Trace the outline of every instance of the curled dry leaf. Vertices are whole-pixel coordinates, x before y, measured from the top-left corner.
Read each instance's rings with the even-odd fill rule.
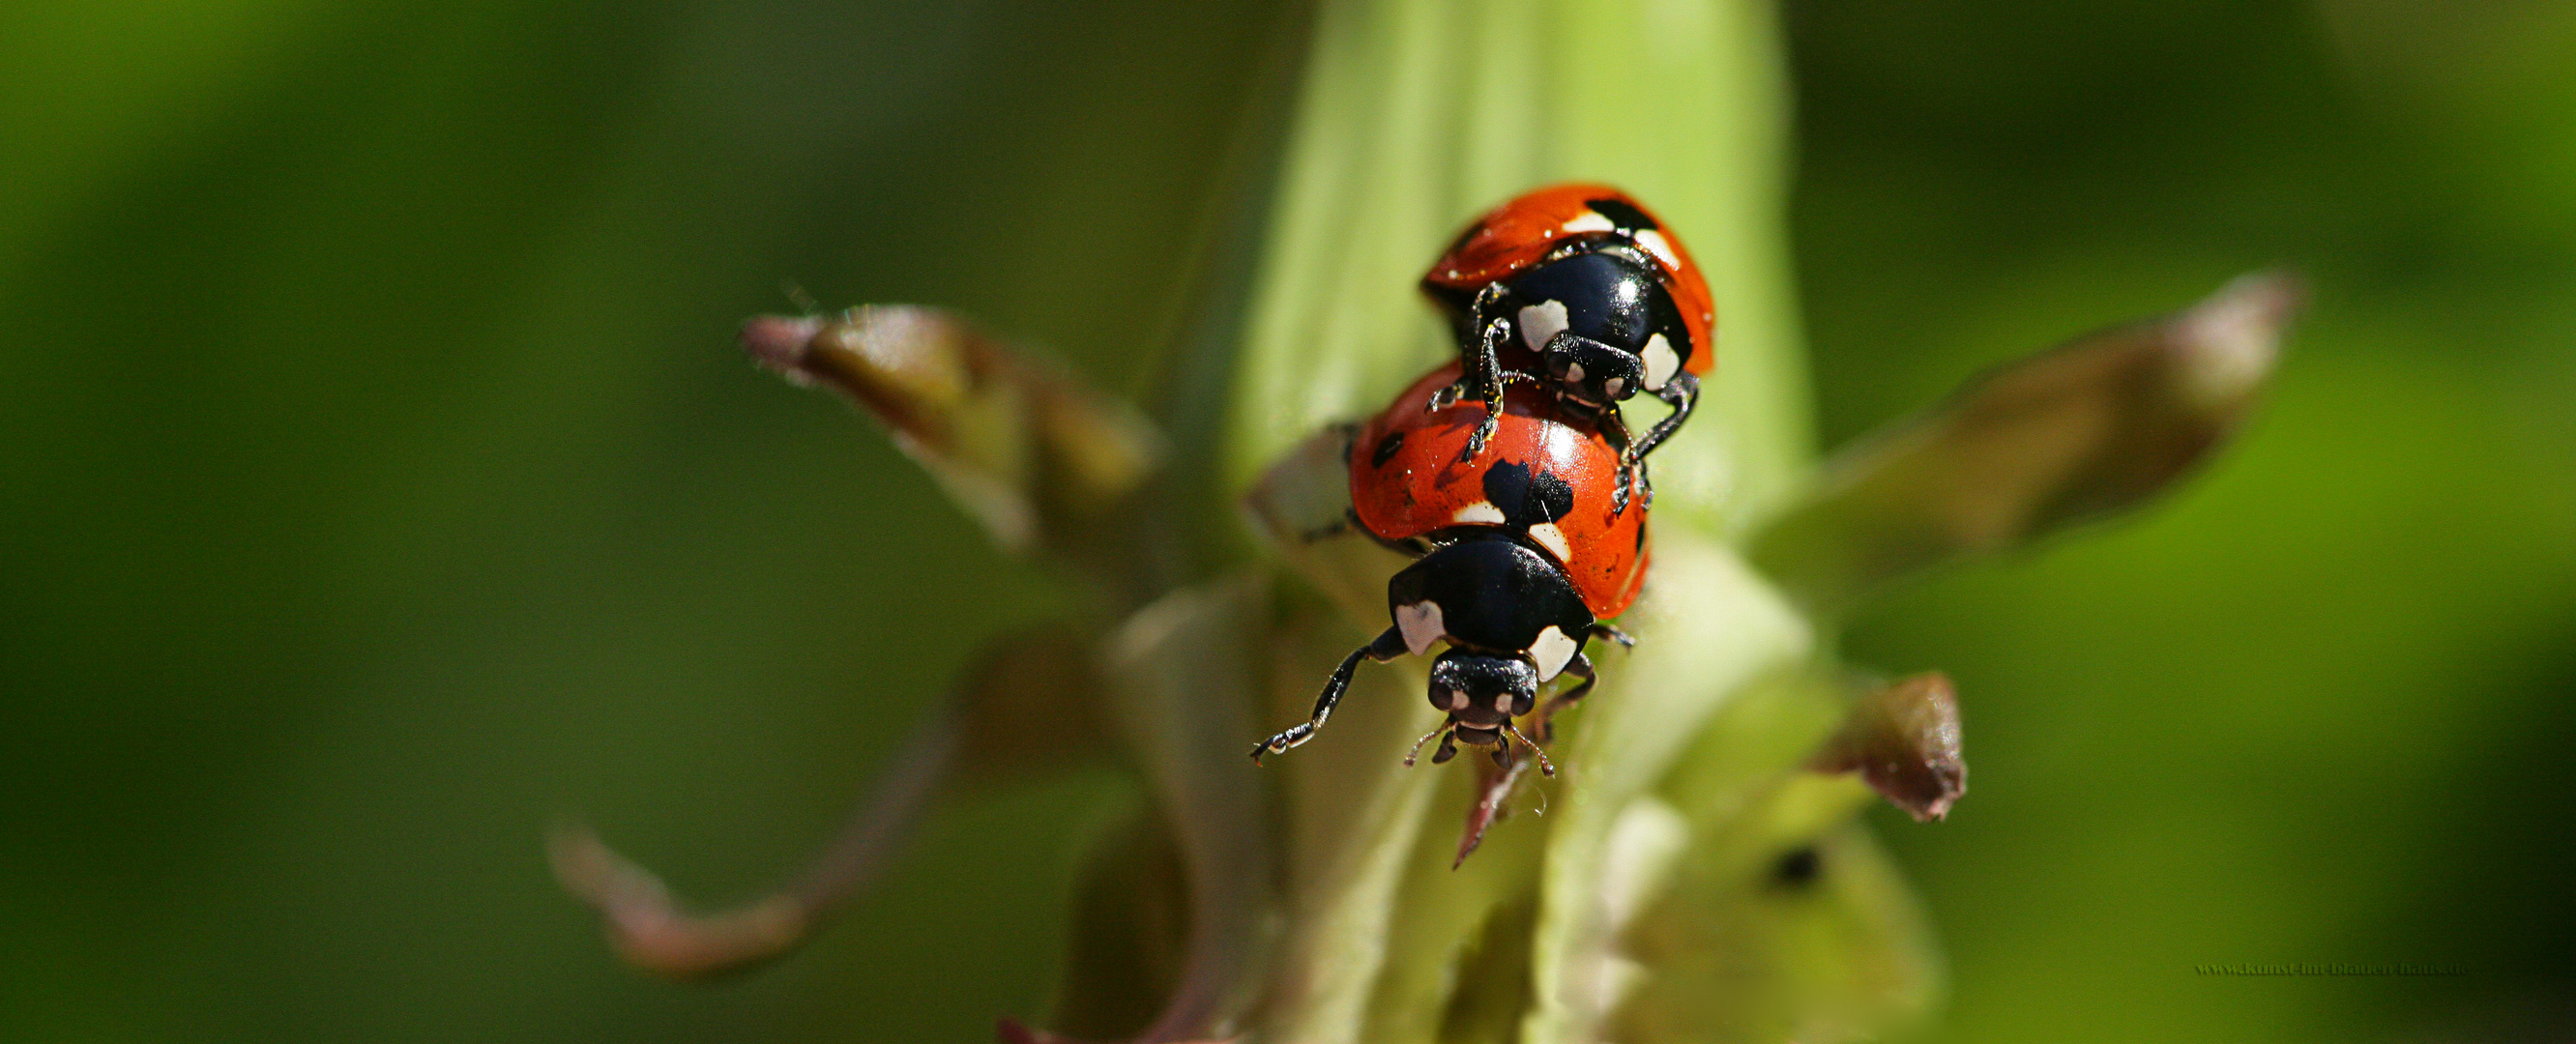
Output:
[[[1966,768],[1962,755],[1962,734],[1954,686],[1945,675],[1937,672],[1916,675],[1875,689],[1856,703],[1842,729],[1809,762],[1814,770],[1831,773],[1857,772],[1872,788],[1920,821],[1939,820],[1965,791]]]
[[[592,830],[578,823],[561,824],[550,839],[551,864],[561,884],[599,910],[611,942],[624,960],[646,971],[675,980],[718,977],[757,966],[800,946],[838,904],[871,882],[931,801],[952,784],[986,781],[1099,756],[1106,751],[1093,709],[1097,697],[1087,646],[1067,633],[1043,631],[1016,635],[998,644],[943,708],[915,730],[838,837],[794,882],[761,899],[726,912],[698,915],[681,908],[658,876],[607,846]]]
[[[2097,333],[1974,379],[1940,406],[1865,440],[1829,463],[1815,493],[1759,534],[1750,551],[1754,561],[1808,607],[1838,609],[1892,579],[1944,561],[2011,548],[2063,527],[2130,509],[2168,487],[2223,445],[2246,414],[2275,363],[2279,336],[2301,297],[2297,282],[2284,274],[2260,274],[2239,279],[2202,303],[2172,316]]]
[[[760,317],[745,322],[741,346],[759,362],[800,383],[822,383],[841,392],[889,425],[898,445],[917,461],[1007,549],[1017,551],[1057,542],[1142,486],[1164,456],[1161,438],[1143,417],[1121,402],[1095,394],[1053,364],[1007,347],[950,312],[915,306],[873,306],[847,310],[834,316]]]

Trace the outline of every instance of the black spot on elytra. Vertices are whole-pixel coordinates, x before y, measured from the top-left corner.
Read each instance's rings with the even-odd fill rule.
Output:
[[[1372,452],[1372,467],[1384,467],[1388,462],[1401,448],[1405,435],[1404,430],[1397,430],[1384,437]]]
[[[1782,855],[1773,866],[1771,876],[1773,883],[1781,888],[1800,889],[1813,885],[1821,877],[1823,870],[1820,851],[1811,843],[1790,851]]]
[[[1555,522],[1571,512],[1575,493],[1567,482],[1547,472],[1534,472],[1525,464],[1503,461],[1488,469],[1482,482],[1486,498],[1505,514],[1507,524],[1520,530]]]
[[[1631,235],[1643,231],[1660,229],[1659,224],[1637,207],[1616,198],[1587,200],[1586,206],[1609,219],[1619,231]]]
[[[1453,256],[1464,250],[1469,243],[1486,231],[1486,224],[1480,220],[1466,228],[1448,248],[1444,253],[1444,257]]]

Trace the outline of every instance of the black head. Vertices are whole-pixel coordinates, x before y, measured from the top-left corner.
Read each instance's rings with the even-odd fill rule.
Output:
[[[1524,658],[1452,649],[1435,660],[1431,670],[1428,695],[1431,703],[1461,725],[1459,741],[1475,743],[1467,733],[1490,734],[1511,718],[1531,712],[1539,682],[1536,668]]]
[[[1545,263],[1513,281],[1506,308],[1527,348],[1540,356],[1548,377],[1565,397],[1592,405],[1608,405],[1660,387],[1689,349],[1687,330],[1657,267],[1625,250],[1603,247]]]

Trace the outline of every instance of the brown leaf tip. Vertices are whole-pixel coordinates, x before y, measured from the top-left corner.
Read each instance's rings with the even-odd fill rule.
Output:
[[[1939,820],[1965,791],[1966,768],[1962,755],[1962,733],[1954,685],[1944,674],[1929,671],[1877,688],[1854,705],[1844,726],[1809,763],[1814,770],[1833,773],[1857,771],[1870,786],[1920,821]]]
[[[2178,358],[2182,392],[2193,406],[2206,410],[2223,410],[2243,401],[2262,386],[2277,358],[2281,333],[2306,297],[2302,281],[2293,274],[2275,270],[2240,277],[2205,300],[2171,318],[2167,329]]]
[[[824,327],[826,321],[818,316],[758,316],[744,322],[738,340],[743,350],[764,366],[796,379],[805,379],[800,369],[813,339]]]

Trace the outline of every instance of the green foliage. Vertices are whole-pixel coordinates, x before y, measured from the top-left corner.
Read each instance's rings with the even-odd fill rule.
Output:
[[[994,1011],[1039,1016],[1089,841],[1140,801],[1105,775],[950,805],[876,895],[795,960],[710,993],[633,980],[613,965],[532,850],[543,822],[578,807],[695,896],[755,893],[819,838],[983,638],[1067,604],[1054,584],[1000,558],[909,462],[823,399],[789,395],[723,350],[740,316],[777,309],[782,278],[830,299],[943,304],[1127,388],[1153,363],[1243,107],[1290,19],[1264,5],[432,5],[18,3],[0,19],[0,423],[0,887],[0,1038],[40,1040],[980,1039]],[[2563,333],[2576,310],[2566,13],[2546,6],[1800,3],[1788,30],[1798,95],[1797,312],[1781,270],[1724,272],[1726,357],[1780,368],[1746,386],[1797,385],[1794,326],[1812,325],[1823,441],[1835,446],[2027,348],[2185,301],[2234,272],[2291,259],[2314,279],[2317,309],[2242,451],[2168,509],[2084,543],[1912,587],[1830,644],[1892,669],[1948,668],[1973,731],[1979,791],[1941,828],[1885,824],[1952,953],[1950,1039],[2195,1041],[2564,1036],[2517,1020],[2569,974],[2568,828],[2536,800],[2560,789],[2576,611],[2576,376]],[[1780,129],[1759,120],[1699,136],[1622,137],[1584,150],[1696,149],[1710,183],[1632,183],[1709,254],[1779,258],[1771,211]],[[1404,921],[1433,924],[1539,857],[1537,819],[1513,819],[1454,875],[1441,844],[1406,851]],[[2463,980],[2197,981],[2196,962],[2471,959],[2487,971]],[[1794,471],[1807,421],[1717,401],[1685,440],[1781,439],[1738,451]],[[1526,180],[1575,171],[1478,156],[1495,183],[1430,187],[1454,218]],[[1675,869],[1719,895],[1764,897],[1751,844]],[[1505,917],[1464,942],[1477,984],[1531,975],[1491,941],[1538,929]],[[1726,931],[1833,945],[1836,926],[1786,906]],[[1507,23],[1462,42],[1415,30],[1405,47],[1527,48]],[[1517,63],[1477,60],[1464,92],[1526,91]],[[1470,1006],[1439,1014],[1456,1040],[1505,1033]],[[1470,135],[1500,153],[1516,147],[1519,114]],[[1387,357],[1430,350],[1416,312]],[[1468,796],[1454,774],[1418,800],[1452,808]],[[1560,130],[1571,101],[1525,99]]]

